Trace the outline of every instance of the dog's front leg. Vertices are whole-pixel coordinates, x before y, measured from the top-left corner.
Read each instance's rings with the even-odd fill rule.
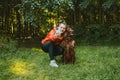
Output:
[[[72,60],[71,63],[74,64],[75,62],[75,56],[72,56]]]
[[[66,64],[66,51],[65,49],[63,56],[63,64]]]
[[[75,62],[75,53],[74,49],[70,49],[72,50],[71,53],[71,63],[74,64]]]

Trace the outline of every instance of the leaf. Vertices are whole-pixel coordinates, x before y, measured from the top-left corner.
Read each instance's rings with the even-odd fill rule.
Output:
[[[108,9],[114,4],[115,0],[109,0],[107,1],[102,5],[105,10]]]
[[[21,4],[17,4],[17,5],[14,6],[16,7],[21,7]]]
[[[86,0],[80,4],[79,5],[80,8],[82,9],[86,9],[89,4],[90,4],[91,0]]]
[[[29,23],[34,27],[37,27],[37,25],[33,22]]]

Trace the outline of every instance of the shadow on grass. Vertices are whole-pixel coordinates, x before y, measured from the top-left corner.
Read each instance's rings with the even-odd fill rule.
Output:
[[[76,46],[120,46],[120,42],[119,44],[120,41],[106,41],[108,40],[104,41],[106,40],[102,41],[103,40],[95,41],[88,41],[80,40],[76,40]],[[18,40],[18,43],[19,47],[32,48],[41,48],[41,39],[26,39],[24,40]]]

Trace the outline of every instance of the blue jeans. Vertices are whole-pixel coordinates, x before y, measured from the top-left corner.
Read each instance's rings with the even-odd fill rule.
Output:
[[[47,41],[49,42],[44,43],[42,46],[42,50],[45,52],[49,53],[50,60],[53,60],[54,58],[54,56],[61,55],[63,54],[64,50],[61,46],[53,44],[55,43],[53,42]]]

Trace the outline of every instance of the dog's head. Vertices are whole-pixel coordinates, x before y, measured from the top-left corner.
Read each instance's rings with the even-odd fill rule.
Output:
[[[63,36],[64,36],[64,38],[68,37],[72,37],[73,35],[73,30],[71,28],[67,28]]]

